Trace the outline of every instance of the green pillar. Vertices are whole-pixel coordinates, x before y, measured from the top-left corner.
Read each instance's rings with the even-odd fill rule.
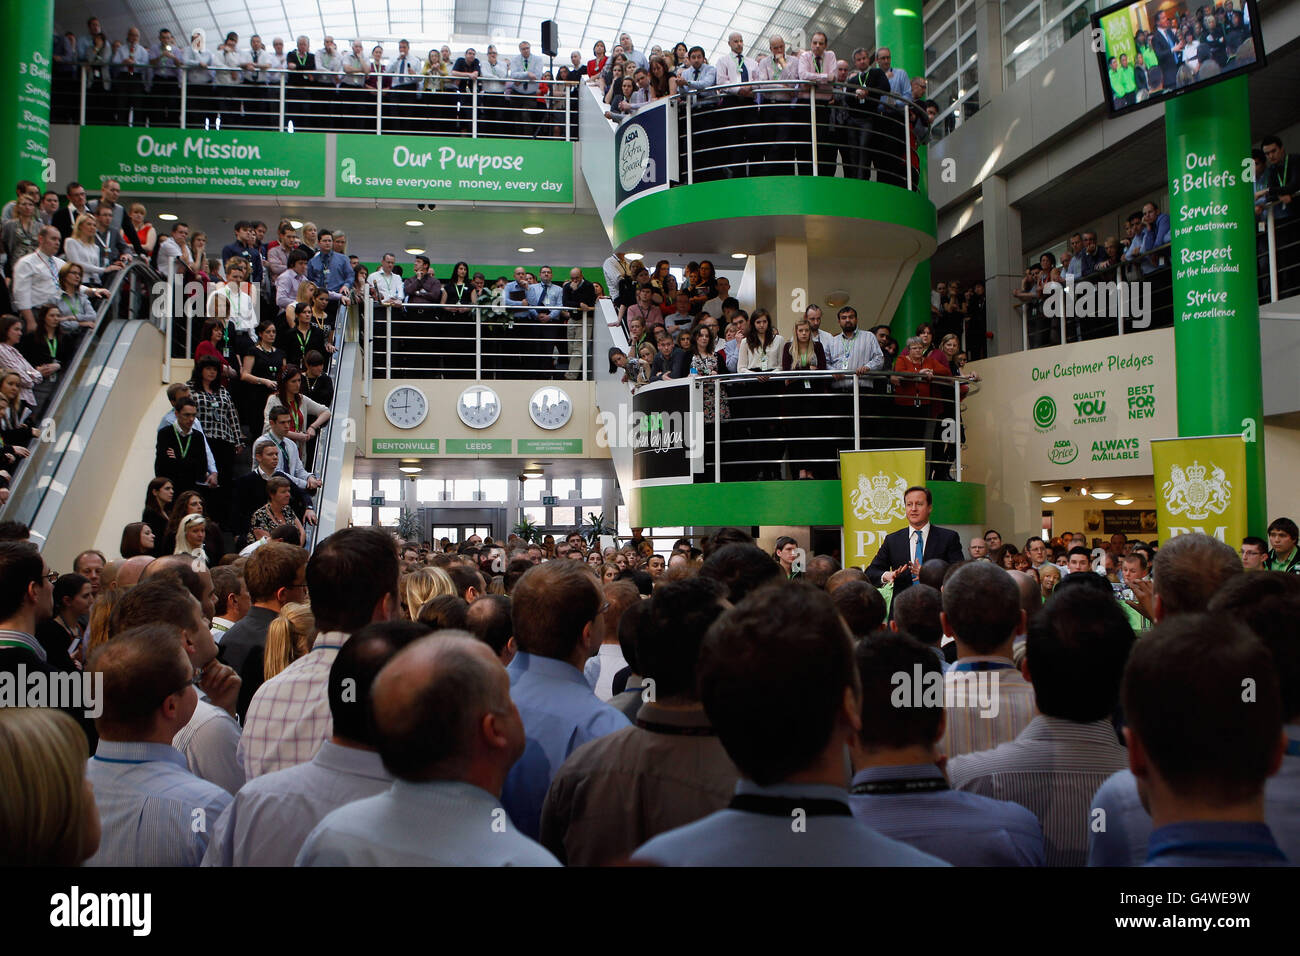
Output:
[[[1178,428],[1179,437],[1242,434],[1246,440],[1248,520],[1251,534],[1263,535],[1267,522],[1265,488],[1261,350],[1257,288],[1256,230],[1253,206],[1254,183],[1244,177],[1252,172],[1247,76],[1241,76],[1169,100],[1165,105],[1167,162],[1170,182]]]
[[[48,154],[54,0],[16,0],[0,5],[0,36],[4,36],[13,55],[0,77],[0,128],[13,136],[9,147],[0,152],[0,181],[10,193],[16,180],[26,179],[43,184],[43,164]]]
[[[901,68],[911,77],[924,75],[925,67],[924,58],[922,0],[899,0],[886,4],[876,3],[875,11],[876,46],[890,48],[892,68]],[[918,326],[930,319],[930,298],[931,276],[929,259],[917,265],[891,322],[891,333],[902,345]],[[926,154],[922,147],[920,162],[922,172],[921,191],[925,195]]]

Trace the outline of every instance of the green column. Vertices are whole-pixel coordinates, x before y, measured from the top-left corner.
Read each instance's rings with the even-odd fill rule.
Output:
[[[1178,426],[1179,437],[1243,434],[1247,441],[1248,518],[1251,534],[1262,535],[1267,524],[1265,488],[1261,350],[1257,290],[1256,231],[1253,204],[1254,183],[1244,178],[1252,169],[1247,77],[1241,76],[1169,100],[1165,105],[1167,162],[1170,182]]]
[[[876,46],[889,48],[891,55],[891,67],[904,70],[910,77],[925,75],[922,0],[899,0],[887,4],[877,3],[875,9]],[[891,320],[891,333],[901,344],[914,333],[917,326],[930,319],[930,288],[931,284],[930,261],[926,260],[918,264]],[[925,196],[925,150],[921,149],[922,191]]]
[[[8,147],[0,152],[0,182],[10,192],[15,182],[22,179],[43,183],[43,162],[48,154],[54,0],[15,0],[0,6],[0,36],[4,36],[13,55],[0,76],[0,127],[13,137]]]

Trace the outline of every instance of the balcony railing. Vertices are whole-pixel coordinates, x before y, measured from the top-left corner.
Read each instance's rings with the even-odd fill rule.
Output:
[[[921,182],[917,132],[912,125],[926,113],[908,97],[837,83],[819,87],[811,79],[736,83],[681,93],[669,97],[678,110],[680,184],[749,176],[786,175],[835,176],[839,169],[844,177],[879,181],[916,190]],[[618,120],[637,111],[630,105],[621,113],[608,113]],[[923,144],[927,130],[922,129],[919,142]]]
[[[398,74],[370,74],[362,85],[353,85],[349,77],[332,71],[260,70],[261,79],[248,79],[246,71],[223,67],[210,70],[218,82],[198,82],[184,69],[171,78],[155,74],[149,82],[122,83],[116,76],[106,90],[84,65],[78,79],[75,122],[79,124],[170,128],[375,133],[577,140],[578,126],[574,96],[578,81],[527,81],[538,92],[527,94],[505,91],[509,80],[409,75],[410,84],[393,86]],[[71,120],[69,104],[55,101],[54,121]],[[233,73],[236,81],[223,81]]]
[[[1063,287],[1055,305],[1068,307],[1047,310],[1048,296],[1020,297],[1021,340],[1027,349],[1095,339],[1150,329],[1173,327],[1174,321],[1172,267],[1166,263],[1145,274],[1136,262],[1123,262],[1082,277],[1074,282],[1072,295]],[[1300,218],[1292,217],[1277,221],[1278,202],[1266,204],[1257,241],[1258,302],[1260,306],[1300,294]],[[1171,257],[1172,243],[1152,249],[1151,255]],[[1132,305],[1135,299],[1150,309],[1148,316],[1135,315]],[[1085,296],[1088,300],[1087,315],[1078,315]]]
[[[840,451],[916,447],[924,449],[928,480],[961,480],[963,467],[962,401],[979,390],[978,384],[966,378],[891,371],[858,374],[824,371],[692,375],[680,386],[701,389],[703,469],[693,479],[699,482],[796,479],[801,473],[819,479],[836,479]],[[919,398],[904,393],[916,383],[929,387],[929,396]]]

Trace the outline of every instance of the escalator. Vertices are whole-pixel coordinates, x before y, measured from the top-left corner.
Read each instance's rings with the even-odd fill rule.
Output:
[[[61,378],[41,421],[41,435],[30,447],[30,455],[15,473],[9,501],[0,511],[0,519],[23,522],[53,570],[68,572],[76,555],[87,548],[100,549],[111,561],[118,558],[123,526],[140,520],[147,484],[154,475],[155,438],[159,420],[169,410],[164,385],[189,374],[172,368],[170,297],[163,295],[167,281],[144,262],[132,262],[116,277],[97,313],[95,325],[85,333]],[[356,429],[353,403],[360,403],[360,389],[355,387],[361,366],[354,316],[336,329],[336,347],[327,369],[336,384],[331,419],[317,441],[315,472],[324,482],[316,497],[319,526],[307,526],[308,546],[349,522],[350,488]]]

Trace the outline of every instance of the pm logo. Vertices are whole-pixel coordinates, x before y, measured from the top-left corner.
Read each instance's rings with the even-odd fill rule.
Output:
[[[642,126],[635,124],[628,124],[620,134],[618,154],[618,172],[620,184],[625,192],[630,192],[641,182],[651,166],[650,145],[649,137]]]
[[[1041,430],[1046,430],[1052,427],[1056,420],[1057,410],[1055,401],[1049,396],[1042,396],[1034,403],[1033,414],[1035,425]]]
[[[1211,462],[1209,468],[1210,478],[1206,478],[1207,468],[1194,461],[1193,465],[1184,470],[1176,464],[1171,466],[1170,479],[1161,487],[1167,510],[1171,515],[1186,514],[1187,518],[1193,520],[1204,520],[1212,513],[1220,515],[1228,508],[1231,498],[1231,485],[1222,469]]]
[[[887,525],[893,520],[902,520],[906,517],[904,498],[908,483],[903,477],[896,474],[891,478],[882,471],[869,479],[865,474],[859,474],[856,490],[849,495],[855,517],[860,520],[871,520],[874,524]]]

